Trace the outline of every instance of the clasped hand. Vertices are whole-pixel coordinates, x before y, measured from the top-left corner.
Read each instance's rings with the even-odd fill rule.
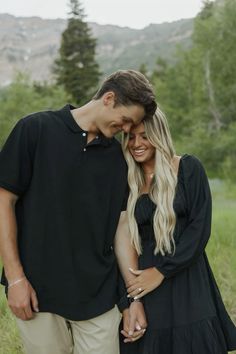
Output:
[[[128,282],[127,292],[129,297],[138,298],[142,297],[156,288],[161,284],[164,278],[163,274],[158,271],[155,267],[151,268],[148,268],[144,270],[137,270],[129,269],[132,274],[137,277],[133,279]],[[126,309],[123,313],[123,330],[120,332],[125,336],[124,342],[126,343],[135,341],[142,337],[144,334],[147,326],[145,314],[142,303],[138,302],[132,302],[129,309]]]
[[[128,291],[128,297],[131,297],[136,299],[141,298],[145,295],[152,291],[159,286],[162,282],[164,278],[163,273],[159,272],[157,268],[153,267],[152,268],[148,268],[143,270],[134,270],[130,268],[129,269],[132,274],[136,275],[136,278],[133,279],[128,282],[127,293]]]

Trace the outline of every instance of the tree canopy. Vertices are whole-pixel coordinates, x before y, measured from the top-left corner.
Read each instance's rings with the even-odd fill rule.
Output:
[[[97,87],[100,75],[99,67],[95,59],[96,43],[96,39],[92,37],[90,28],[85,20],[85,16],[83,8],[78,0],[70,0],[70,9],[67,27],[62,34],[61,43],[59,51],[59,56],[55,62],[54,70],[56,77],[57,83],[63,86],[66,92],[71,96],[73,101],[80,105],[91,99],[91,97],[94,93]]]

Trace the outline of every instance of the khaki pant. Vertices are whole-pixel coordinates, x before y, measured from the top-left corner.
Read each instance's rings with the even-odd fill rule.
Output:
[[[99,316],[89,320],[83,321],[75,321],[67,320],[60,316],[49,313],[38,313],[32,320],[24,321],[17,318],[17,322],[26,352],[28,354],[113,354],[119,354],[118,328],[120,320],[120,315],[116,306],[113,309]]]

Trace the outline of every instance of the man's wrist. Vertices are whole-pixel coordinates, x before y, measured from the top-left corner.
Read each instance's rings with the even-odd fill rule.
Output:
[[[23,277],[16,279],[15,280],[8,283],[8,289],[14,286],[15,286],[20,283],[27,278],[24,276]]]
[[[15,269],[10,269],[5,266],[4,267],[5,274],[8,284],[13,282],[18,279],[25,277],[25,275],[22,267],[21,266],[17,267],[13,268]]]

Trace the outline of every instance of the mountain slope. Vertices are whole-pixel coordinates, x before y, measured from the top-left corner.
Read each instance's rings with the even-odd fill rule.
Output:
[[[93,36],[97,38],[97,59],[103,73],[107,74],[115,70],[122,68],[130,68],[137,69],[144,62],[151,71],[155,65],[157,57],[161,56],[171,61],[177,44],[182,44],[185,48],[191,44],[191,35],[193,28],[193,20],[189,19],[176,21],[171,23],[156,24],[152,24],[140,30],[110,25],[101,25],[94,23],[89,23]],[[4,86],[10,83],[17,71],[23,71],[29,73],[32,79],[43,81],[51,78],[51,68],[54,60],[57,55],[60,44],[60,37],[62,32],[66,26],[66,20],[60,19],[50,20],[37,17],[17,17],[6,14],[0,14],[0,86]]]

